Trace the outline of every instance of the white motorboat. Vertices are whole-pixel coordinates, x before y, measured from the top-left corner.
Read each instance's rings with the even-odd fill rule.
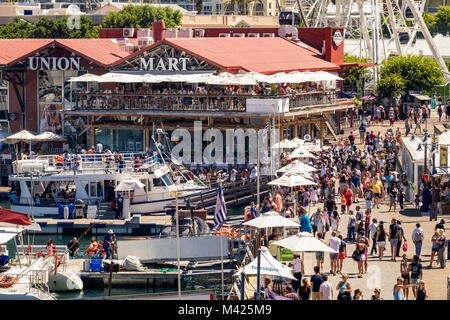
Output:
[[[76,170],[58,161],[58,156],[40,156],[32,160],[19,160],[14,163],[14,173],[8,178],[19,187],[16,193],[11,193],[12,209],[19,212],[27,213],[36,217],[61,215],[60,210],[60,204],[68,204],[80,199],[86,205],[99,208],[102,203],[108,203],[117,196],[115,190],[121,181],[131,178],[137,180],[143,184],[143,188],[124,193],[124,206],[126,201],[131,214],[165,214],[173,208],[176,200],[173,191],[177,190],[181,195],[178,199],[178,205],[185,205],[189,198],[198,197],[202,193],[207,196],[210,192],[215,194],[216,190],[210,190],[198,180],[191,179],[186,172],[176,171],[157,156],[146,159],[136,166],[135,159],[143,154],[121,154],[123,160],[119,161],[112,155],[99,154],[95,155],[81,155],[81,159]]]

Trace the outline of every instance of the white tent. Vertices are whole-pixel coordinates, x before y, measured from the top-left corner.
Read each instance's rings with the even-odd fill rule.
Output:
[[[277,170],[277,172],[288,173],[295,174],[308,172],[306,173],[313,172],[317,171],[319,170],[302,162],[298,160],[294,160],[293,162]]]
[[[315,156],[304,148],[303,145],[296,148],[296,149],[289,154],[288,159],[299,158],[316,158],[316,156]]]
[[[243,225],[254,227],[260,229],[276,227],[299,227],[298,223],[282,216],[277,212],[273,211],[269,211],[260,215],[260,216],[256,218],[243,223]]]
[[[266,247],[261,247],[260,267],[259,268],[261,275],[265,275],[282,277],[287,279],[296,280],[291,273],[292,269],[284,265],[274,258],[272,256],[269,251]],[[244,268],[233,275],[237,276],[243,271],[245,275],[257,275],[258,267],[258,260],[256,257],[252,262],[243,267]]]
[[[310,233],[306,232],[300,232],[295,235],[284,239],[272,242],[275,245],[280,246],[288,249],[294,252],[320,252],[339,253],[333,249],[316,238]]]
[[[132,191],[136,190],[143,189],[145,185],[139,181],[133,178],[129,177],[119,183],[119,184],[115,189],[115,191]]]
[[[268,183],[268,185],[273,185],[290,187],[303,186],[312,185],[316,185],[316,183],[303,177],[304,176],[296,175],[292,175],[284,174],[283,176]]]
[[[286,139],[283,140],[277,143],[272,146],[274,148],[287,149],[291,149],[296,148],[300,145],[299,144],[293,141]]]
[[[303,143],[306,142],[302,139],[296,137],[291,140],[292,141],[298,144],[299,145],[305,144]]]

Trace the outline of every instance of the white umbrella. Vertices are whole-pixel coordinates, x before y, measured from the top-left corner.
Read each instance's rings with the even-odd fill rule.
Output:
[[[339,253],[333,249],[316,238],[310,233],[306,232],[300,232],[295,235],[284,239],[272,242],[272,244],[286,248],[294,252],[320,252]]]
[[[294,174],[299,173],[306,173],[318,171],[319,170],[302,162],[298,160],[294,160],[293,162],[277,170],[277,172],[288,173]]]
[[[282,216],[277,212],[273,211],[269,211],[260,215],[260,216],[256,218],[243,223],[243,225],[254,227],[260,229],[275,227],[299,227],[298,223]]]
[[[143,189],[145,185],[139,181],[135,179],[130,177],[131,178],[127,178],[119,183],[119,184],[115,189],[115,191],[132,191],[136,190]]]
[[[306,151],[311,152],[318,152],[322,151],[322,148],[321,148],[315,144],[311,143],[304,143],[302,146]]]
[[[102,83],[116,82],[119,83],[139,83],[143,82],[143,75],[125,73],[113,72],[109,72],[99,77],[97,82]]]
[[[266,247],[261,247],[260,267],[259,268],[261,275],[265,275],[276,276],[285,278],[295,280],[295,278],[291,273],[292,269],[284,265],[274,258],[272,256],[269,251]],[[235,276],[239,275],[243,271],[245,275],[257,275],[258,267],[258,262],[256,257],[252,262],[243,267],[244,268],[233,275]]]
[[[306,142],[302,139],[296,137],[291,140],[292,141],[298,144],[299,145],[305,144],[303,143]]]
[[[287,149],[291,149],[296,148],[300,145],[299,144],[293,141],[286,139],[283,140],[277,143],[272,146],[274,148]]]
[[[95,75],[87,73],[81,76],[76,77],[72,77],[67,81],[72,82],[98,82],[100,76]]]
[[[35,141],[66,141],[66,139],[54,133],[47,131],[44,132],[36,136],[35,137]]]
[[[268,185],[273,185],[290,187],[303,186],[312,185],[316,185],[316,183],[303,177],[304,176],[296,175],[290,175],[284,174],[283,176],[268,183]]]
[[[36,136],[30,132],[26,130],[22,130],[22,131],[16,133],[5,138],[6,139],[1,140],[2,143],[10,144],[14,144],[23,141],[28,142],[36,139]]]
[[[306,150],[303,146],[299,146],[293,151],[289,154],[288,159],[299,158],[317,158],[313,154]]]

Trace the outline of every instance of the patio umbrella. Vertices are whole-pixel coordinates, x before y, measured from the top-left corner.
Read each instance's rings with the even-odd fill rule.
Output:
[[[293,280],[296,280],[291,273],[292,269],[284,265],[274,258],[272,256],[269,251],[266,247],[261,247],[261,252],[260,265],[259,269],[261,275],[275,276]],[[241,270],[234,274],[234,276],[240,275],[243,270],[245,275],[257,275],[258,268],[257,257],[254,260],[245,266]]]
[[[302,162],[298,160],[294,160],[293,162],[277,170],[277,172],[288,173],[296,174],[297,173],[314,172],[319,170]]]
[[[66,141],[66,139],[54,133],[47,131],[40,134],[35,137],[35,141]]]
[[[302,139],[296,137],[291,140],[292,141],[298,144],[299,145],[305,144],[303,143],[306,142]]]
[[[145,185],[139,181],[133,178],[129,177],[119,183],[119,184],[115,189],[115,191],[132,191],[136,190],[143,189]]]
[[[313,185],[317,185],[316,183],[303,177],[304,176],[296,175],[292,175],[284,174],[283,176],[268,183],[268,185],[273,185],[290,187],[303,186]]]
[[[303,146],[304,149],[309,152],[319,152],[323,150],[318,146],[316,144],[310,143],[304,143]]]
[[[291,149],[296,148],[300,145],[298,143],[291,140],[285,139],[277,143],[272,146],[274,148],[287,149]]]
[[[256,218],[243,223],[243,225],[254,227],[260,229],[279,227],[299,227],[298,223],[282,216],[277,212],[273,211],[269,211],[260,215],[260,216]]]
[[[289,154],[288,159],[299,158],[316,158],[316,156],[315,156],[304,148],[304,146],[299,146],[293,151]]]
[[[306,232],[300,232],[295,235],[284,239],[273,242],[274,245],[280,246],[288,249],[294,252],[321,252],[338,253],[336,251],[316,238],[310,233]]]
[[[16,133],[9,136],[2,140],[0,141],[3,143],[10,144],[14,144],[20,142],[26,142],[28,143],[36,139],[36,136],[30,132],[26,130],[22,130],[22,131]]]
[[[72,82],[96,82],[99,80],[100,76],[95,75],[87,73],[81,76],[76,77],[72,77],[67,81]]]
[[[377,97],[373,94],[372,93],[368,95],[361,98],[360,100],[375,100]]]

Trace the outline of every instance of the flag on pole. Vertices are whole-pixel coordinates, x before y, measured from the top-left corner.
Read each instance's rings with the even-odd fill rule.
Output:
[[[216,230],[221,227],[224,222],[228,219],[225,201],[223,193],[223,189],[222,186],[219,186],[217,195],[217,199],[215,212],[214,217],[214,225],[215,225],[214,229]]]

